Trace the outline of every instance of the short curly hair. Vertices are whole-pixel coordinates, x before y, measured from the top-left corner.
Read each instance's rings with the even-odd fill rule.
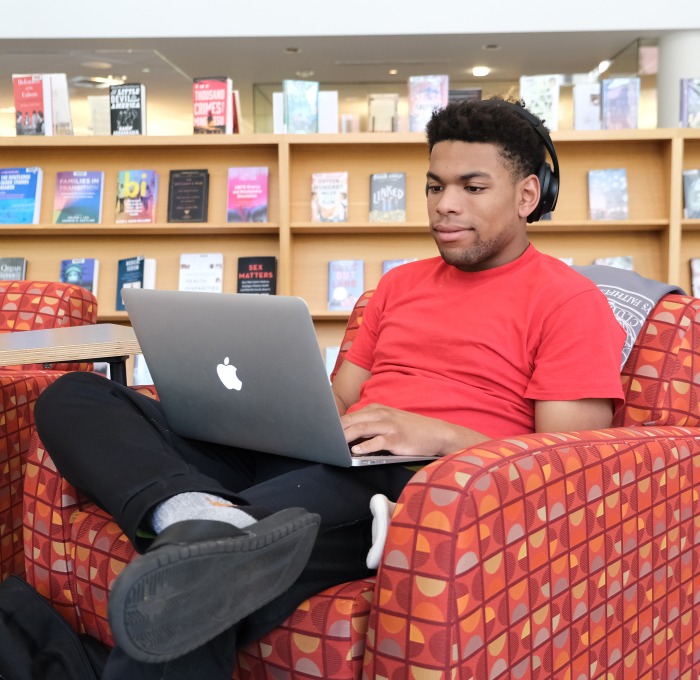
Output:
[[[519,179],[535,173],[545,160],[545,147],[542,140],[529,121],[519,114],[514,106],[525,106],[521,101],[511,101],[498,97],[482,100],[469,100],[452,103],[441,109],[434,111],[426,127],[429,150],[431,153],[434,145],[442,141],[461,141],[465,142],[493,144],[501,148],[503,156],[508,163],[515,178]]]

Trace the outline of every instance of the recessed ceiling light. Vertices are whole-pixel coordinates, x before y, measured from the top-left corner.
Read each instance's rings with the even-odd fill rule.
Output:
[[[89,69],[95,69],[106,70],[112,68],[113,64],[105,61],[100,61],[92,60],[90,61],[86,61],[81,63],[81,67],[82,66]]]
[[[301,48],[295,47],[287,47],[283,49],[286,54],[297,54],[301,52]]]
[[[389,75],[396,75],[398,74],[398,70],[396,69],[390,69],[388,72]]]
[[[477,66],[472,69],[472,75],[476,77],[483,77],[487,76],[490,72],[490,68],[485,66]]]
[[[302,78],[308,78],[314,76],[314,71],[312,70],[300,70],[295,72],[295,76]]]
[[[501,45],[493,43],[489,44],[486,44],[482,45],[482,50],[487,51],[496,51],[501,49]]]

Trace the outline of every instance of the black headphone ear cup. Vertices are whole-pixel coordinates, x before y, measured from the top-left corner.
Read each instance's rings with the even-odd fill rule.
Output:
[[[553,174],[549,165],[546,162],[541,164],[536,173],[540,184],[540,199],[538,204],[527,218],[527,223],[537,222],[541,217],[552,209],[552,203],[556,198],[557,186],[556,179]]]

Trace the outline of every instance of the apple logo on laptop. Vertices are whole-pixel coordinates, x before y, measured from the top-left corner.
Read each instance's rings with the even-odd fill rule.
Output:
[[[233,365],[229,363],[229,357],[225,357],[224,363],[217,364],[217,373],[219,378],[225,387],[230,390],[232,389],[241,390],[242,386],[242,382],[237,375],[237,368]]]

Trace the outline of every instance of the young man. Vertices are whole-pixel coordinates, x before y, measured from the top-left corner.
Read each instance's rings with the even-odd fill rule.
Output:
[[[534,432],[607,428],[622,397],[619,368],[624,335],[598,288],[564,264],[538,252],[528,243],[526,220],[542,208],[538,172],[546,158],[542,138],[514,104],[494,99],[454,104],[434,114],[427,128],[430,156],[426,190],[430,228],[441,256],[398,267],[383,277],[367,307],[362,327],[332,386],[347,439],[356,454],[388,449],[397,456],[416,453],[444,455],[485,440]],[[307,597],[327,587],[368,574],[365,558],[371,545],[370,499],[377,494],[395,500],[413,473],[402,465],[344,469],[181,439],[170,430],[158,403],[92,374],[72,373],[55,382],[40,398],[34,411],[40,436],[62,474],[107,509],[142,554],[127,566],[113,586],[108,613],[117,644],[103,678],[231,678],[237,644],[256,638],[281,622]],[[158,535],[152,542],[142,536],[145,529]]]

